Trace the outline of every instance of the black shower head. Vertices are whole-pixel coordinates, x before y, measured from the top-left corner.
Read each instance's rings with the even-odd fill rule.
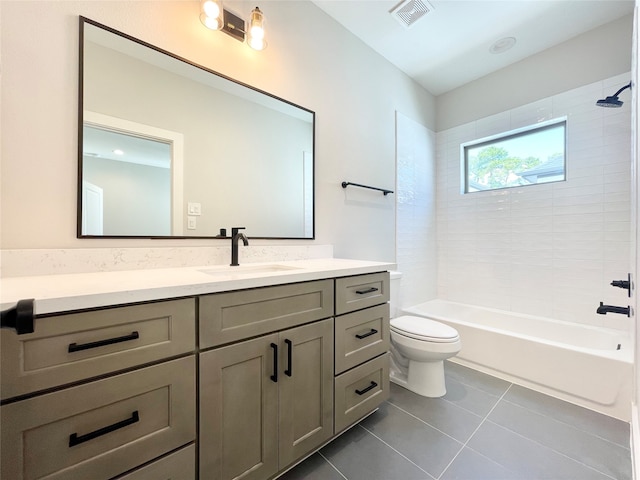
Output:
[[[609,96],[604,99],[601,99],[596,102],[596,105],[602,107],[617,108],[622,107],[623,103],[618,97],[621,92],[626,89],[631,87],[631,82],[629,84],[623,87],[616,92],[613,96]]]

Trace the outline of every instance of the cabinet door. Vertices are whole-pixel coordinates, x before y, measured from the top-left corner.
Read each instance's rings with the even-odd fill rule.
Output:
[[[279,452],[280,468],[284,468],[333,436],[333,318],[280,332],[281,365],[281,374],[278,379],[279,389]]]
[[[200,479],[205,480],[221,480],[236,479],[251,480],[268,478],[278,471],[277,445],[278,385],[272,377],[277,357],[277,333],[200,354],[200,458]]]

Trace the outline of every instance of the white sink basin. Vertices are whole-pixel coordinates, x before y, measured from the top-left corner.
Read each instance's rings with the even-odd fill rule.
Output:
[[[229,266],[213,267],[209,269],[204,269],[198,270],[201,272],[211,276],[220,277],[249,276],[256,274],[273,273],[296,270],[302,269],[299,267],[275,264],[264,264],[262,265],[250,265],[242,266],[244,265],[233,267]]]

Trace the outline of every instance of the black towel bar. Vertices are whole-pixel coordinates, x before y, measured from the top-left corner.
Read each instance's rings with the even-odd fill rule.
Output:
[[[18,335],[26,334],[34,332],[34,299],[26,299],[24,300],[19,300],[16,306],[0,312],[0,328],[11,328],[15,329]]]
[[[348,182],[342,182],[342,188],[347,188],[347,186],[355,186],[379,191],[383,192],[385,196],[390,193],[395,193],[391,190],[369,186],[356,183]]]

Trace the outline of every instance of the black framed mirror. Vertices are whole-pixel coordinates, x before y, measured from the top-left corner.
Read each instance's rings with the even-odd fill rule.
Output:
[[[245,226],[248,237],[268,239],[314,239],[314,165],[315,113],[309,110],[201,66],[133,37],[80,16],[78,238],[114,237],[169,238],[219,238],[233,226]]]

